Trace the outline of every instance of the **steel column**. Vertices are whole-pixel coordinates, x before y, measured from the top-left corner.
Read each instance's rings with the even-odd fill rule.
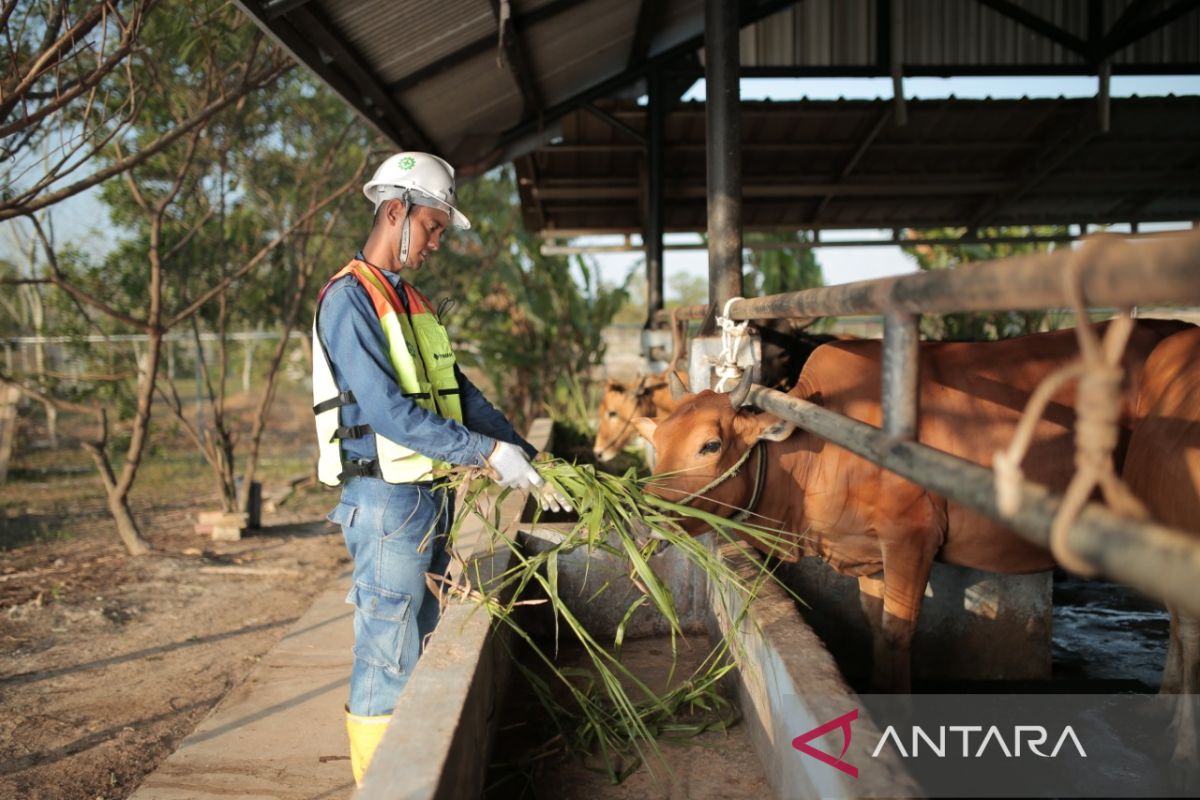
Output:
[[[882,386],[883,418],[883,430],[889,435],[899,439],[916,440],[918,420],[919,352],[919,315],[901,312],[886,312],[883,319]]]
[[[750,390],[749,402],[948,498],[1000,522],[1034,544],[1048,547],[1050,528],[1062,498],[1039,485],[1025,483],[1018,512],[1011,517],[1001,514],[996,506],[993,472],[981,466],[914,442],[899,441],[879,429],[828,410],[816,404],[756,385]],[[1089,503],[1069,530],[1067,542],[1077,554],[1109,576],[1194,614],[1200,614],[1200,594],[1193,588],[1200,584],[1200,550],[1190,535],[1160,525],[1128,520],[1097,504]]]
[[[741,256],[742,242],[742,179],[740,155],[740,139],[739,34],[738,11],[740,4],[721,0],[705,0],[705,40],[707,161],[707,192],[709,255],[709,302],[721,308],[728,299],[742,295],[743,283]]]
[[[662,85],[662,75],[656,70],[649,73],[648,86],[647,133],[647,175],[648,179],[647,210],[644,235],[647,285],[647,328],[654,327],[654,314],[663,308],[663,169],[665,105],[667,101]]]

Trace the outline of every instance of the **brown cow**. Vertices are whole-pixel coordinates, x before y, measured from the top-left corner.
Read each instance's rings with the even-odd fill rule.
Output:
[[[605,463],[615,458],[637,433],[631,421],[638,417],[654,418],[667,415],[674,410],[676,402],[669,388],[668,380],[671,370],[639,378],[634,384],[610,379],[606,382],[599,409],[599,421],[593,452],[598,462]],[[784,329],[777,320],[756,323],[755,332],[762,338],[764,381],[767,385],[791,387],[805,362],[819,344],[853,338]],[[677,345],[673,363],[682,357],[682,348]],[[686,385],[686,375],[677,369],[676,373]]]
[[[639,377],[632,385],[610,379],[606,381],[599,409],[599,422],[593,451],[598,462],[608,462],[615,458],[638,432],[632,423],[635,418],[665,416],[674,410],[676,403],[668,383],[669,370],[659,374]]]
[[[1123,469],[1124,479],[1158,522],[1200,535],[1200,329],[1191,329],[1169,337],[1154,350],[1147,362],[1137,404],[1138,421],[1133,431]],[[1196,696],[1200,691],[1200,620],[1168,605],[1171,617],[1169,646],[1161,693],[1180,695],[1175,714],[1176,740],[1173,761],[1193,781],[1200,770],[1200,743],[1197,730]]]
[[[641,435],[652,440],[659,454],[657,494],[674,501],[703,488],[727,471],[760,440],[767,444],[741,470],[692,502],[693,506],[727,516],[750,502],[759,457],[768,463],[754,522],[786,532],[792,540],[780,555],[785,561],[816,554],[839,573],[858,576],[863,605],[874,630],[874,683],[878,688],[906,689],[910,683],[909,648],[933,559],[995,572],[1028,573],[1053,567],[1051,555],[996,523],[770,414],[732,407],[730,397],[706,390],[683,399],[673,414],[658,423],[644,418],[636,423]],[[1077,355],[1075,331],[1067,330],[989,343],[921,343],[919,442],[977,463],[990,466],[994,452],[1006,447],[1032,390],[1051,372]],[[881,426],[879,341],[825,344],[814,351],[791,394],[874,426]],[[1024,465],[1027,479],[1062,490],[1073,473],[1074,387],[1057,394],[1039,423]],[[1184,324],[1138,320],[1124,358],[1128,384],[1137,385],[1145,359],[1156,344]],[[1133,400],[1127,401],[1121,417],[1127,432],[1132,424]],[[703,523],[686,519],[684,528],[698,534]]]

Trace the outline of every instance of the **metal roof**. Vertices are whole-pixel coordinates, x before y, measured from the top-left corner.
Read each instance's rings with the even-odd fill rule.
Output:
[[[704,0],[325,0],[238,0],[248,14],[398,146],[439,152],[469,176],[525,153],[557,135],[557,120],[596,99],[641,92],[638,83],[651,69],[673,72],[680,88],[699,75],[697,55],[702,46]],[[1191,0],[741,0],[743,75],[890,75],[895,65],[906,75],[1094,73],[1106,61],[1115,73],[1200,73],[1200,1]]]
[[[1100,133],[1095,99],[948,100],[908,101],[908,124],[896,126],[892,101],[744,102],[741,117],[744,225],[747,229],[866,228],[1063,224],[1200,219],[1200,96],[1114,99],[1109,132]],[[562,139],[516,160],[525,225],[530,229],[564,236],[585,232],[633,233],[643,231],[646,171],[643,145],[634,137],[645,130],[646,109],[631,100],[595,104],[601,113],[575,111],[562,121]],[[667,231],[706,229],[705,116],[703,103],[680,104],[666,116],[664,136],[664,224]],[[605,114],[629,129],[607,122]]]

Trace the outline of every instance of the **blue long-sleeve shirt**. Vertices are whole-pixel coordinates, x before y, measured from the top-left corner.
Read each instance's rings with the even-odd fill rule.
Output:
[[[340,391],[352,391],[357,402],[340,408],[342,426],[367,425],[376,433],[435,460],[456,464],[484,466],[498,439],[521,447],[531,459],[537,451],[516,432],[510,423],[456,366],[463,417],[462,424],[420,407],[412,399],[404,397],[388,355],[387,341],[368,295],[353,275],[346,275],[335,282],[323,296],[318,319],[318,332],[332,363],[334,379]],[[352,460],[377,458],[373,436],[343,440],[344,457]],[[381,269],[388,281],[398,288],[401,276]]]

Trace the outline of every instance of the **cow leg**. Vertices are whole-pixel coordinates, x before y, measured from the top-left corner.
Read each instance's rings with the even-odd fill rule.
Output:
[[[1200,619],[1172,608],[1172,636],[1177,644],[1177,657],[1180,680],[1177,691],[1174,717],[1171,726],[1174,733],[1174,749],[1171,761],[1173,777],[1178,789],[1192,795],[1195,789],[1200,788],[1200,713],[1197,708],[1197,694],[1200,690]]]
[[[1177,613],[1173,608],[1168,607],[1170,615],[1168,651],[1160,690],[1160,694],[1179,694],[1183,680],[1183,667],[1181,657],[1179,639],[1179,621]]]
[[[931,542],[927,546],[918,533],[894,538],[882,547],[884,570],[884,590],[882,624],[882,638],[888,657],[880,664],[876,664],[874,675],[879,687],[893,692],[908,692],[911,688],[911,643],[916,627],[921,604],[931,569],[935,546]]]
[[[883,685],[879,681],[886,676],[881,672],[882,666],[890,663],[890,652],[883,635],[883,618],[884,584],[881,572],[873,576],[860,576],[858,580],[860,595],[860,604],[868,622],[871,636],[872,652],[872,674],[871,683],[874,688],[879,688]]]
[[[876,659],[871,677],[872,685],[885,691],[906,692],[912,687],[912,671],[911,654],[913,633],[917,631],[917,618],[934,560],[936,545],[915,531],[905,531],[904,535],[880,536],[883,543],[883,610],[880,628],[882,641],[876,650]]]

